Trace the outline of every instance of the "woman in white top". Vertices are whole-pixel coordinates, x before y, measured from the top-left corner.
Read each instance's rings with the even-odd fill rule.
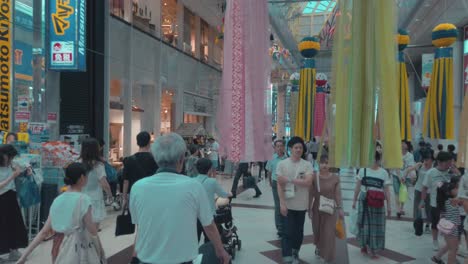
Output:
[[[106,210],[104,200],[103,189],[109,197],[112,197],[111,189],[106,177],[105,167],[101,160],[99,147],[99,143],[95,138],[84,139],[82,143],[81,152],[81,159],[84,166],[85,167],[88,180],[86,185],[83,190],[83,193],[87,194],[91,199],[93,214],[93,222],[98,224],[106,217]]]
[[[393,184],[386,170],[380,166],[381,158],[381,153],[375,152],[375,163],[369,168],[364,168],[360,169],[357,178],[352,208],[355,209],[358,205],[358,230],[357,239],[361,248],[361,253],[365,255],[369,254],[372,259],[377,259],[377,251],[385,249],[385,229],[386,219],[384,201],[386,201],[387,216],[391,216],[390,195],[390,186]]]
[[[24,252],[18,264],[26,263],[26,259],[31,253],[47,236],[52,230],[57,233],[54,239],[52,254],[52,263],[55,263],[55,261],[60,254],[61,245],[64,238],[64,234],[70,234],[75,228],[76,219],[74,219],[74,215],[78,214],[79,222],[82,222],[87,231],[93,236],[97,236],[97,225],[92,220],[92,209],[90,197],[82,193],[82,191],[87,182],[86,172],[84,166],[80,163],[73,163],[66,168],[65,184],[69,185],[68,191],[60,195],[55,199],[51,206],[49,216],[43,228]],[[63,259],[67,256],[61,256]]]
[[[1,145],[0,148],[0,225],[0,255],[9,253],[8,261],[16,261],[21,256],[17,249],[26,247],[28,242],[27,235],[21,212],[19,207],[15,188],[14,179],[20,175],[23,172],[17,169],[12,169],[11,163],[14,157],[18,155],[18,153],[12,145]],[[4,260],[0,259],[0,264]]]

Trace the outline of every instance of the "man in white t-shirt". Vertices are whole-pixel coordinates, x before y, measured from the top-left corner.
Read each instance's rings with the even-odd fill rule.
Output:
[[[450,180],[449,170],[452,165],[452,156],[447,152],[441,151],[437,156],[437,167],[431,169],[427,172],[422,184],[421,200],[424,201],[426,198],[428,191],[430,191],[431,218],[431,224],[434,250],[439,250],[438,241],[438,232],[437,225],[440,219],[440,212],[437,208],[437,190],[440,182],[449,182]],[[419,207],[424,208],[424,203]]]
[[[152,147],[152,152],[159,167],[157,174],[137,181],[132,188],[130,195],[130,210],[132,217],[132,222],[137,225],[137,231],[135,249],[137,256],[142,263],[190,263],[198,257],[197,218],[201,223],[205,232],[214,245],[217,257],[224,263],[229,263],[230,257],[224,249],[216,226],[213,221],[213,215],[207,195],[201,183],[192,178],[179,174],[182,170],[186,148],[185,142],[179,135],[173,133],[157,138]]]
[[[299,263],[299,251],[303,241],[305,216],[309,206],[309,189],[313,181],[313,168],[311,163],[303,159],[305,148],[305,142],[299,137],[292,137],[288,143],[291,153],[291,157],[279,162],[276,170],[278,185],[278,192],[280,203],[280,209],[282,217],[282,225],[284,231],[281,238],[283,262],[287,263]]]

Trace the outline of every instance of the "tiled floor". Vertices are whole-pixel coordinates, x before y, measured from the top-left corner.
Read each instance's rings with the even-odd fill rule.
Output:
[[[251,188],[237,195],[237,199],[233,200],[233,208],[234,222],[238,229],[238,233],[242,242],[242,250],[238,252],[234,263],[259,263],[263,264],[279,263],[280,257],[280,248],[277,240],[273,217],[273,198],[268,182],[262,181],[258,184],[264,194],[258,199],[253,198],[254,192]],[[346,255],[349,255],[349,263],[357,264],[366,263],[431,263],[430,258],[434,253],[430,235],[426,234],[420,237],[415,237],[411,220],[397,220],[393,218],[387,221],[386,244],[387,250],[383,251],[379,260],[371,260],[362,256],[352,235],[348,233],[347,243],[341,240],[338,254],[340,259],[337,263],[345,263]],[[134,236],[115,237],[114,233],[116,212],[109,211],[109,216],[103,223],[100,235],[110,264],[124,264],[129,256],[130,251],[128,247],[133,243]],[[304,246],[301,250],[300,258],[305,263],[320,263],[314,255],[315,248],[312,242],[312,229],[310,220],[306,218]],[[50,254],[51,242],[45,242],[34,251],[28,262],[36,264],[50,263]],[[354,185],[353,177],[342,176],[342,185],[344,201],[344,208],[346,212],[350,212]],[[227,176],[219,175],[218,179],[227,191],[231,189],[232,180]],[[411,212],[410,200],[406,208],[406,212]],[[463,262],[463,258],[459,257],[459,261]],[[349,222],[349,216],[344,220]],[[440,244],[445,243],[440,238]]]

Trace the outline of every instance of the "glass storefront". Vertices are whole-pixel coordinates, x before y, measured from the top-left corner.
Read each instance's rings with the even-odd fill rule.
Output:
[[[109,27],[110,34],[109,38],[110,102],[109,110],[111,159],[116,160],[137,151],[135,136],[142,130],[152,133],[156,136],[174,131],[183,123],[201,123],[207,131],[214,131],[214,114],[216,103],[216,95],[221,81],[222,41],[215,44],[216,31],[209,25],[185,7],[181,8],[176,0],[161,0],[161,11],[160,15],[161,37],[151,35],[148,31],[141,28],[141,24],[133,23],[129,24],[125,17],[116,15],[115,8],[110,10]],[[144,3],[139,0],[139,7]],[[155,12],[151,11],[152,17]]]

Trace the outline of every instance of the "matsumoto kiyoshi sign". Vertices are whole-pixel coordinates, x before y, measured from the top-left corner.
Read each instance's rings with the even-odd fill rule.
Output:
[[[12,38],[11,22],[13,6],[11,0],[2,0],[0,3],[0,131],[9,131],[11,128],[11,72],[12,74],[11,65],[11,58],[12,54],[11,50]]]
[[[49,62],[49,69],[55,70],[86,71],[86,0],[49,0],[49,40],[50,46],[48,62]]]

